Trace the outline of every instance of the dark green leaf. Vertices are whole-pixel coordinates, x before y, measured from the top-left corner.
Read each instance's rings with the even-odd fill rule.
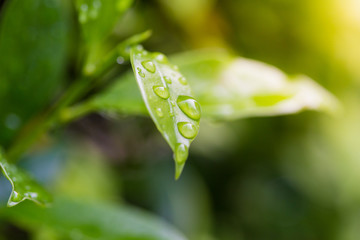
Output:
[[[8,206],[10,207],[14,206],[23,201],[27,199],[35,202],[40,205],[46,206],[50,204],[52,200],[50,195],[30,176],[25,172],[14,165],[9,163],[4,156],[0,149],[0,166],[3,172],[6,177],[10,182],[12,186],[12,192],[8,202]]]
[[[130,240],[184,240],[185,238],[181,234],[166,223],[155,217],[138,209],[123,205],[118,206],[106,204],[102,202],[95,203],[79,202],[63,199],[56,199],[51,208],[40,208],[33,204],[22,204],[15,208],[8,209],[3,213],[15,222],[34,228],[47,227],[56,231],[58,236],[69,238],[75,234],[80,236],[85,240],[89,239],[114,240],[119,239]]]
[[[193,97],[191,89],[186,80],[177,69],[177,67],[169,63],[164,55],[159,53],[149,53],[140,47],[134,47],[131,51],[131,61],[133,69],[139,88],[147,109],[156,126],[170,146],[174,152],[174,157],[176,165],[176,171],[175,178],[179,177],[181,173],[188,155],[188,149],[191,143],[198,133],[200,116],[200,105]]]
[[[24,122],[25,122],[48,103],[61,83],[61,76],[64,71],[67,40],[67,17],[64,13],[63,1],[55,0],[12,0],[6,2],[1,12],[0,35],[0,110],[0,144],[6,145],[11,139]]]

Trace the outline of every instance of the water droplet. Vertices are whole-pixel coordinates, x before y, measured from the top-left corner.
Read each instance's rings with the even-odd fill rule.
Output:
[[[184,144],[180,143],[182,144],[177,144],[175,148],[175,161],[179,164],[184,164],[188,157],[188,147]]]
[[[186,138],[191,139],[195,137],[197,135],[198,131],[195,125],[189,122],[179,122],[177,125],[180,133]]]
[[[167,58],[164,54],[160,53],[154,53],[154,56],[157,61],[161,63],[166,63],[168,62]]]
[[[164,116],[163,112],[161,108],[158,108],[155,110],[157,115],[159,116],[157,117],[161,117],[160,118]]]
[[[155,86],[154,85],[153,90],[157,96],[161,97],[159,98],[168,99],[170,95],[170,94],[167,88],[162,86]]]
[[[153,62],[149,60],[141,62],[142,66],[148,71],[152,73],[155,73],[156,68]]]
[[[194,99],[190,97],[186,96],[179,96],[177,100],[177,103],[179,107],[182,111],[185,114],[190,118],[195,120],[199,120],[201,116],[201,111],[200,104]]]
[[[125,60],[123,57],[119,56],[116,60],[118,64],[122,64],[126,61]]]
[[[5,119],[5,126],[10,129],[13,130],[14,130],[18,129],[21,124],[21,119],[18,117],[19,116],[13,113],[11,113],[7,115]]]
[[[137,71],[140,77],[144,78],[145,76],[145,75],[139,67],[137,67]]]
[[[17,193],[19,192],[13,191],[12,194],[11,199],[12,201],[17,203],[18,202],[22,200],[22,198],[21,194]]]
[[[88,9],[88,5],[86,4],[82,4],[80,7],[78,20],[79,20],[80,23],[83,24],[87,22],[88,18],[88,12],[87,14]]]
[[[137,51],[142,51],[144,49],[142,45],[137,45],[136,48]]]
[[[80,6],[80,10],[84,12],[86,12],[88,9],[88,5],[87,4],[83,4]]]
[[[187,85],[187,81],[185,77],[181,77],[178,79],[181,84],[183,85]]]
[[[168,82],[166,83],[171,84],[172,83],[172,79],[171,81],[170,77],[165,76],[164,78],[165,82]]]

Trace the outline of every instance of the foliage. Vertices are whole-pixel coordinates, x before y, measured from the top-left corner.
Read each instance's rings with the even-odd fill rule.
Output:
[[[0,154],[0,168],[13,187],[8,203],[9,208],[27,199],[49,208],[42,208],[26,203],[12,209],[5,209],[0,217],[28,230],[35,236],[45,235],[55,239],[74,239],[74,228],[82,239],[186,239],[181,234],[155,217],[124,204],[112,205],[104,201],[99,203],[77,202],[53,192],[49,193],[16,163],[43,145],[49,148],[50,143],[43,144],[47,136],[61,134],[67,125],[77,121],[92,113],[99,113],[121,122],[122,117],[141,116],[150,117],[158,130],[172,150],[175,163],[175,179],[179,179],[189,155],[190,145],[201,130],[204,122],[206,131],[208,122],[231,122],[242,118],[274,116],[297,113],[304,110],[314,110],[332,113],[339,111],[339,103],[333,95],[309,77],[302,75],[289,75],[268,64],[238,56],[230,51],[216,48],[185,51],[166,57],[163,53],[146,51],[140,43],[152,40],[150,31],[139,33],[132,15],[139,4],[150,4],[123,0],[84,0],[70,1],[48,0],[6,1],[1,10],[0,35],[0,88],[0,143],[4,150]],[[186,8],[181,8],[173,21],[189,34],[196,35],[182,17],[187,15]],[[207,9],[211,8],[211,1],[203,1],[204,13],[195,18],[194,29],[200,29]],[[177,0],[172,7],[164,1],[158,1],[161,6],[177,13],[173,7],[182,4]],[[220,140],[221,136],[209,135],[209,144]],[[55,195],[55,201],[51,207],[51,194]],[[199,9],[202,1],[196,1]]]

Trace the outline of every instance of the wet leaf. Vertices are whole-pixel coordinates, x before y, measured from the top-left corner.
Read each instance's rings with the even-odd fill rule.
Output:
[[[176,165],[176,171],[175,178],[177,179],[181,173],[188,155],[188,151],[190,144],[197,135],[199,128],[199,123],[201,112],[199,103],[193,97],[191,89],[184,76],[179,72],[177,67],[169,63],[166,57],[160,53],[150,53],[144,50],[140,47],[134,47],[131,51],[131,61],[136,79],[143,99],[147,109],[156,126],[170,146],[174,153],[174,157]]]
[[[45,206],[49,205],[52,201],[52,197],[47,193],[45,189],[38,184],[33,178],[24,171],[20,169],[16,166],[8,162],[0,150],[0,166],[5,176],[10,182],[12,186],[12,192],[8,202],[8,206],[10,207],[14,206],[23,201],[27,199],[32,201],[40,205]]]
[[[186,238],[171,226],[158,218],[138,209],[124,205],[112,205],[102,202],[94,202],[94,203],[75,201],[67,199],[56,199],[51,208],[40,208],[33,204],[22,204],[15,208],[7,209],[4,211],[4,215],[11,219],[16,223],[32,228],[46,227],[56,231],[56,235],[66,238],[77,236],[82,239],[88,240],[92,239],[107,240],[121,239],[144,240],[185,240]]]

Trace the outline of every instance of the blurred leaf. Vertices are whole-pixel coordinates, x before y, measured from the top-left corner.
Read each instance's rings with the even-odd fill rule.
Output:
[[[0,27],[0,50],[1,54],[0,63],[0,129],[1,133],[0,138],[0,144],[6,145],[9,142],[21,125],[48,103],[61,83],[61,76],[64,70],[67,41],[67,17],[64,13],[63,5],[62,1],[54,0],[30,0],[26,1],[18,0],[6,1],[2,13]]]
[[[97,43],[102,41],[109,36],[117,21],[120,17],[132,4],[134,0],[76,0],[76,6],[78,13],[78,19],[81,25],[82,31],[86,42],[90,44]]]
[[[117,239],[146,240],[184,240],[185,238],[181,234],[166,223],[155,217],[138,209],[123,205],[118,206],[106,204],[100,202],[96,203],[78,202],[65,199],[56,199],[52,208],[40,208],[33,204],[22,204],[15,208],[8,209],[3,213],[15,222],[29,227],[35,229],[41,226],[45,226],[56,231],[65,237],[69,237],[78,236],[82,239],[90,239],[113,240]]]
[[[174,152],[174,156],[176,165],[176,171],[175,178],[177,179],[181,173],[188,155],[188,149],[191,143],[198,133],[200,116],[200,106],[196,100],[192,96],[191,89],[186,80],[180,73],[176,66],[171,65],[163,54],[159,53],[149,53],[140,47],[131,49],[131,61],[136,79],[146,106],[155,124]]]
[[[256,61],[243,58],[234,58],[220,51],[209,52],[205,51],[194,51],[196,52],[181,54],[173,58],[173,61],[179,63],[180,68],[189,79],[189,81],[194,87],[194,91],[202,106],[204,116],[219,119],[234,119],[246,117],[276,115],[296,113],[304,109],[315,110],[335,111],[338,107],[338,103],[335,97],[311,79],[305,76],[298,76],[291,78],[275,67]]]
[[[70,108],[66,109],[62,112],[62,121],[68,121],[91,112],[101,111],[103,112],[124,114],[139,115],[146,115],[149,113],[147,111],[139,90],[135,82],[134,77],[132,72],[128,72],[118,79],[114,80],[116,81],[104,90],[104,91],[85,102]]]
[[[118,112],[122,114],[148,115],[145,105],[143,100],[142,100],[140,92],[137,85],[135,84],[134,77],[132,72],[127,72],[124,76],[116,80],[115,83],[108,87],[104,92],[97,96],[92,99],[89,104],[95,109],[99,110],[112,111]]]
[[[114,27],[119,19],[123,14],[132,4],[134,0],[76,0],[76,6],[78,13],[78,19],[80,23],[83,37],[85,42],[86,58],[84,71],[85,73],[94,71],[94,64],[100,59],[101,59],[106,51],[107,46],[104,41],[110,36]]]
[[[14,165],[9,163],[8,162],[0,151],[0,166],[5,176],[10,182],[12,186],[12,192],[8,202],[8,206],[10,207],[14,206],[23,201],[27,199],[33,201],[38,204],[44,206],[49,205],[52,201],[51,196],[30,176],[24,171],[18,168]]]
[[[104,56],[100,58],[95,59],[85,65],[84,72],[87,75],[96,74],[94,75],[101,74],[105,70],[110,67],[116,64],[123,64],[124,62],[129,60],[129,50],[132,45],[136,45],[144,41],[150,37],[152,33],[151,30],[147,30],[147,31],[134,35],[121,42],[110,51]]]

